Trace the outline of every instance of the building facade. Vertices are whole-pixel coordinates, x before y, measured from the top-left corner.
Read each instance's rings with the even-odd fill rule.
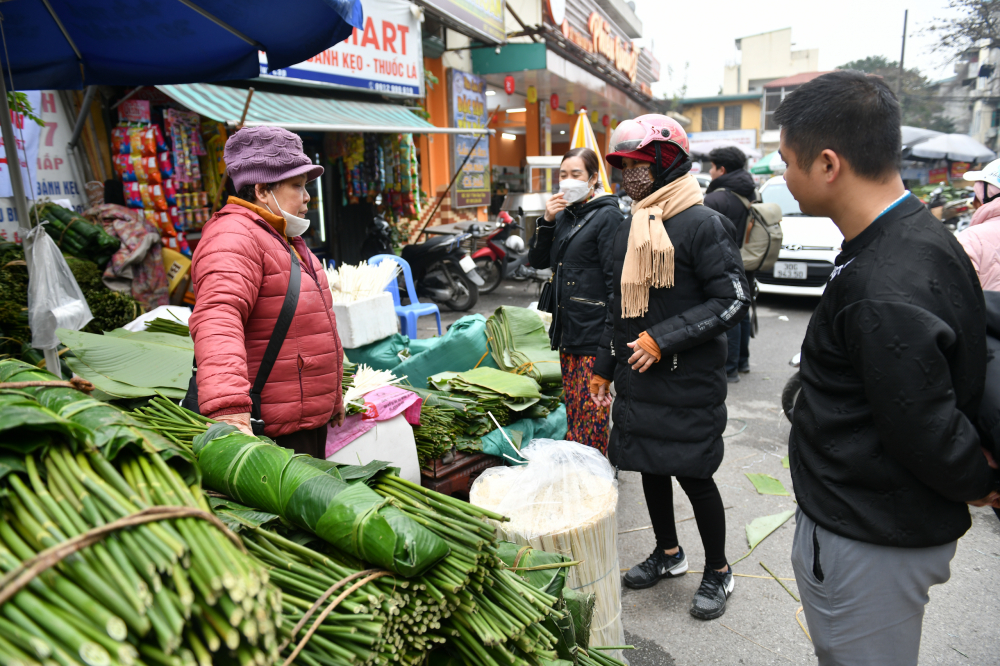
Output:
[[[736,39],[736,48],[740,52],[739,63],[725,66],[722,95],[743,94],[754,92],[762,92],[764,85],[774,80],[801,73],[819,70],[819,49],[805,49],[793,50],[791,27]]]

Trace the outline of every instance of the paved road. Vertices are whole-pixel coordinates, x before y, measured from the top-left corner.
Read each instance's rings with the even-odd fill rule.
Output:
[[[640,591],[623,590],[623,621],[628,642],[638,648],[629,655],[632,666],[700,666],[704,664],[816,664],[810,642],[795,619],[800,604],[765,573],[761,561],[781,578],[794,578],[789,558],[794,527],[794,517],[757,547],[753,554],[736,565],[736,588],[725,617],[711,622],[698,621],[688,614],[689,603],[701,580],[696,573]],[[787,362],[799,347],[816,300],[765,296],[759,301],[760,334],[751,343],[751,373],[738,384],[730,385],[725,459],[716,476],[727,511],[727,550],[731,562],[747,552],[745,525],[757,517],[778,513],[795,507],[792,497],[758,495],[744,473],[763,472],[778,478],[791,493],[790,473],[782,467],[781,458],[786,455],[789,425],[780,412],[780,391],[792,371]],[[1000,640],[995,624],[1000,611],[1000,523],[990,509],[973,509],[974,527],[960,542],[948,584],[932,588],[925,618],[920,665],[979,665],[1000,663]],[[638,474],[621,473],[618,517],[620,561],[625,569],[646,558],[655,545],[649,522]],[[701,570],[704,554],[695,522],[688,498],[674,481],[674,501],[680,539],[693,568]],[[495,293],[483,296],[474,310],[488,315],[501,304],[526,305],[538,296],[535,289],[522,283],[505,282]],[[421,337],[434,334],[431,318],[421,319]],[[446,325],[465,313],[442,313]],[[785,582],[797,596],[794,580]]]

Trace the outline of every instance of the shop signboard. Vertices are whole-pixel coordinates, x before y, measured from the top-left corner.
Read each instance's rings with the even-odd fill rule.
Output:
[[[632,42],[617,34],[610,23],[595,11],[589,14],[585,34],[571,24],[568,17],[562,21],[560,28],[564,38],[586,52],[601,56],[635,84],[638,73],[638,63],[640,48]]]
[[[380,0],[376,3],[366,3],[364,9],[364,29],[354,29],[351,37],[302,63],[272,72],[270,76],[328,84],[341,87],[358,88],[386,94],[415,97],[424,97],[424,73],[420,22],[411,10],[411,4],[405,0]],[[259,54],[261,75],[268,75],[266,55],[262,50]]]
[[[745,129],[741,130],[725,130],[688,133],[691,152],[701,152],[706,154],[712,149],[721,145],[727,145],[730,141],[745,151],[757,149],[757,134],[755,129]],[[715,142],[727,142],[722,144]]]
[[[938,184],[948,182],[948,167],[940,167],[928,170],[928,184]]]
[[[481,38],[490,43],[502,43],[506,41],[506,35],[504,9],[505,4],[503,0],[423,0],[423,3],[449,18],[468,28],[475,37]]]
[[[952,162],[951,167],[950,176],[952,180],[961,180],[966,172],[971,170],[971,164],[968,162]]]
[[[455,184],[455,208],[463,208],[489,205],[491,195],[489,141],[487,136],[477,142],[478,135],[454,135],[452,141],[452,164],[455,169],[471,154]],[[489,115],[487,108],[486,83],[484,78],[451,68],[448,75],[450,118],[452,126],[462,128],[487,128]]]
[[[24,140],[28,148],[28,161],[31,168],[22,163],[22,174],[27,196],[30,200],[46,198],[80,212],[84,209],[85,200],[81,186],[77,181],[71,168],[66,148],[72,133],[72,125],[57,92],[53,91],[27,92],[29,101],[35,112],[45,123],[44,128],[27,119],[14,118],[14,129],[19,145],[21,140],[21,130],[23,122]],[[0,240],[20,242],[20,234],[6,161],[1,161],[0,166]]]

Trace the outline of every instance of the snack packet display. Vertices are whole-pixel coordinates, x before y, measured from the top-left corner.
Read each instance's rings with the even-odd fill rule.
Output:
[[[150,192],[154,207],[156,211],[166,213],[169,208],[167,200],[164,195],[163,188],[161,184],[153,184],[149,186]]]
[[[154,127],[150,126],[142,130],[142,155],[145,157],[155,157],[157,154],[157,145]]]
[[[150,192],[150,185],[140,182],[139,187],[142,204],[142,207],[148,211],[152,211],[154,207],[152,198]]]
[[[169,152],[162,152],[157,155],[157,164],[160,171],[165,179],[172,177],[174,171]]]
[[[148,183],[153,184],[162,183],[163,177],[159,169],[156,156],[145,157],[141,160],[146,176]]]
[[[164,195],[168,205],[172,207],[177,207],[177,196],[172,179],[167,178],[163,183],[163,187]]]
[[[142,208],[143,206],[142,197],[139,184],[135,182],[126,182],[124,185],[124,193],[127,206],[131,208]]]
[[[131,152],[129,137],[129,127],[120,126],[113,128],[111,135],[112,147],[112,152],[116,155],[127,154]]]

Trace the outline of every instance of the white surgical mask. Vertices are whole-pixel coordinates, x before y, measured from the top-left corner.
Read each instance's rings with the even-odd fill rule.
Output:
[[[568,203],[574,203],[582,200],[587,197],[588,193],[592,188],[587,182],[574,179],[566,179],[559,182],[559,189]]]
[[[282,210],[272,191],[271,193],[273,199],[274,199],[276,206],[285,220],[286,224],[285,233],[287,237],[292,238],[300,236],[308,230],[310,223],[308,219],[295,216]],[[267,205],[268,211],[273,213]]]

